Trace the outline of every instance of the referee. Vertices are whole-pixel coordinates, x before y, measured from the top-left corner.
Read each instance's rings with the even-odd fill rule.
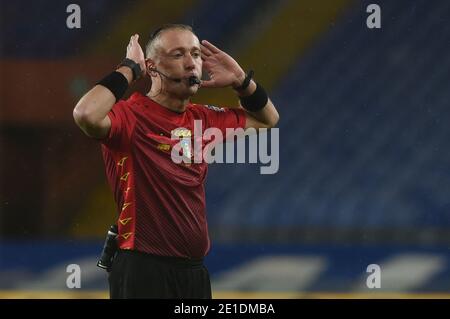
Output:
[[[169,24],[155,30],[148,41],[145,55],[138,41],[139,35],[132,35],[126,51],[126,57],[113,72],[102,79],[80,99],[73,112],[75,122],[87,136],[98,140],[101,145],[107,178],[114,195],[118,210],[118,250],[109,275],[110,298],[211,298],[211,286],[208,272],[202,261],[210,247],[206,215],[204,184],[207,172],[207,163],[175,163],[171,157],[171,151],[177,142],[171,136],[191,139],[194,131],[194,120],[202,120],[202,131],[214,127],[225,133],[226,128],[274,128],[280,116],[262,86],[252,80],[253,71],[246,73],[233,58],[206,40],[200,42],[189,25]],[[218,108],[191,103],[190,98],[201,88],[217,88],[230,87],[235,91],[240,101],[240,106],[232,108]],[[135,93],[127,100],[120,100],[130,84],[142,76],[149,76],[153,85],[147,95]],[[202,81],[202,69],[208,73],[210,80]]]

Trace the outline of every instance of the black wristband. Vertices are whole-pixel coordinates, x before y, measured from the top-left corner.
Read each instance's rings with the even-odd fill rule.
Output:
[[[115,97],[117,102],[123,95],[124,95],[128,87],[128,81],[122,73],[115,71],[105,77],[100,81],[96,85],[101,85],[105,87],[111,91]]]
[[[133,81],[136,80],[141,77],[142,73],[142,71],[140,65],[134,61],[128,58],[125,58],[119,65],[118,67],[125,66],[129,67],[132,71],[133,77]]]
[[[252,78],[254,74],[254,71],[252,70],[250,70],[246,76],[243,82],[240,87],[235,88],[235,90],[240,91],[242,91],[246,89],[249,85]]]
[[[262,86],[257,83],[256,84],[256,89],[251,95],[243,97],[240,97],[241,105],[247,110],[252,112],[256,112],[262,110],[266,105],[268,101],[268,96],[266,92]]]

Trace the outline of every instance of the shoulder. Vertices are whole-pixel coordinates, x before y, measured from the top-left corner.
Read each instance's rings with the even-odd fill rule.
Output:
[[[141,106],[146,105],[148,102],[148,98],[140,93],[138,92],[134,92],[127,100],[123,100],[124,105],[131,109]]]
[[[120,111],[125,112],[129,112],[131,113],[135,111],[139,106],[144,105],[145,100],[143,95],[139,93],[133,93],[128,99],[124,100],[120,100],[116,102],[112,109],[114,112],[114,110],[118,111],[120,108]]]
[[[125,100],[120,100],[115,103],[112,108],[108,113],[109,119],[110,117],[111,122],[126,122],[131,124],[137,121],[139,110],[143,102],[141,98],[143,96],[135,93]]]
[[[190,107],[191,111],[195,111],[204,113],[208,113],[212,112],[217,113],[222,113],[226,111],[225,108],[220,107],[218,106],[205,104],[201,104],[191,103]]]

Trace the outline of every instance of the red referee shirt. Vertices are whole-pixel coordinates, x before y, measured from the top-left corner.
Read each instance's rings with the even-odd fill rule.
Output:
[[[119,215],[118,221],[119,231],[118,242],[120,248],[136,250],[158,255],[197,258],[203,257],[208,253],[210,245],[206,217],[204,181],[207,173],[207,163],[175,164],[171,158],[171,147],[180,141],[171,140],[172,131],[182,128],[189,130],[194,134],[194,120],[202,120],[202,131],[210,127],[215,127],[221,130],[225,136],[225,128],[245,128],[245,111],[238,109],[218,109],[196,104],[189,104],[184,113],[176,113],[156,103],[149,98],[135,92],[128,100],[116,103],[108,114],[111,121],[111,129],[108,137],[101,140],[107,178],[113,192]],[[189,131],[177,130],[184,133]]]

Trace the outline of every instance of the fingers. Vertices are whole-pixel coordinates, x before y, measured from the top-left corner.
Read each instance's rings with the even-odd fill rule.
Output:
[[[201,83],[201,87],[204,88],[213,88],[215,87],[215,83],[214,80],[202,80]]]
[[[209,52],[215,53],[219,53],[222,51],[215,46],[206,40],[202,40],[201,43],[206,49],[208,49]]]
[[[130,39],[129,43],[127,47],[127,48],[131,48],[134,45],[139,45],[138,41],[139,37],[139,35],[137,34],[135,34],[130,37]]]
[[[138,41],[139,39],[139,34],[135,34],[130,37],[130,38],[129,42],[127,46],[127,52],[126,57],[133,60],[134,61],[139,64],[143,73],[145,73],[144,72],[146,68],[144,55],[141,47]]]
[[[201,58],[203,62],[208,61],[210,58],[211,57],[207,55],[202,52],[201,54]]]
[[[132,39],[133,43],[138,45],[139,43],[138,42],[139,36],[140,35],[136,34],[132,36]]]
[[[214,64],[213,65],[210,61],[206,60],[205,62],[204,60],[202,67],[204,71],[205,72],[209,74],[211,73],[211,68],[212,68]]]
[[[207,57],[211,56],[213,53],[206,47],[202,45],[201,46],[201,52],[202,56]]]

